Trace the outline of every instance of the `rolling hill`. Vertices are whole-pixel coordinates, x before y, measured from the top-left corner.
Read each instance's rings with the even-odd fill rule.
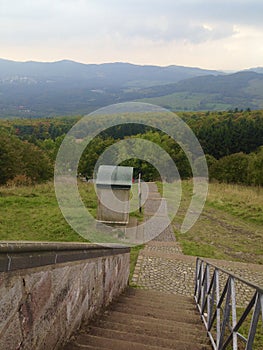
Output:
[[[230,74],[224,74],[223,72],[190,67],[174,66],[163,67],[155,66],[142,66],[126,63],[84,64],[66,60],[55,62],[18,62],[0,59],[0,117],[4,118],[15,117],[36,117],[79,114],[85,114],[104,106],[115,103],[135,100],[153,103],[166,107],[172,110],[221,110],[233,108],[249,108],[254,109],[263,108],[263,74],[260,74],[262,68],[254,68],[258,73],[251,70]]]
[[[143,92],[148,96],[140,101],[160,105],[173,110],[222,110],[238,108],[241,109],[263,109],[263,74],[256,73],[252,71],[242,71],[233,74],[213,76],[211,75],[193,78],[181,81],[175,84],[170,84],[163,86],[153,87]]]

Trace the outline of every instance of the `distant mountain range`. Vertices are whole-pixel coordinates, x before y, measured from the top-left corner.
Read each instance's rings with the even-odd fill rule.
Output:
[[[84,64],[66,60],[51,63],[33,62],[16,62],[8,60],[0,59],[0,117],[31,117],[82,114],[88,113],[103,106],[120,102],[138,100],[157,104],[173,110],[222,110],[236,108],[243,108],[258,109],[263,108],[263,68],[256,68],[231,74],[227,74],[221,71],[208,70],[197,68],[178,66],[161,67],[157,66],[142,66],[126,63]]]

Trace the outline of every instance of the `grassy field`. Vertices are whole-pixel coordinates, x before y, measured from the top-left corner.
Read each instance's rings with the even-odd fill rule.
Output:
[[[185,254],[228,260],[258,263],[263,265],[263,189],[236,185],[221,184],[213,183],[209,185],[209,191],[206,203],[203,211],[197,222],[188,232],[183,234],[179,232],[179,228],[184,218],[191,199],[192,187],[191,181],[183,181],[183,193],[180,207],[174,220],[175,234],[182,247]]]
[[[183,194],[179,210],[174,221],[175,234],[182,247],[185,254],[263,264],[263,188],[253,188],[235,185],[217,184],[210,184],[208,198],[203,212],[196,224],[187,233],[181,234],[178,229],[183,220],[190,201],[192,190],[191,181],[183,181]],[[29,187],[0,187],[0,240],[73,241],[85,241],[67,223],[61,213],[57,203],[52,182]],[[92,184],[80,183],[79,187],[82,198],[89,211],[96,217],[97,200]],[[133,255],[135,260],[138,249],[136,249]],[[136,211],[133,215],[141,220]]]
[[[61,213],[57,203],[54,191],[53,183],[50,183],[27,187],[0,187],[0,206],[1,210],[0,225],[0,240],[15,240],[58,241],[84,241],[77,233],[76,234],[67,223]],[[93,208],[93,201],[91,205]]]
[[[49,183],[32,186],[16,187],[0,187],[0,240],[15,240],[58,241],[84,241],[67,223],[60,211],[55,195],[53,183]],[[88,183],[78,182],[79,191],[83,201],[89,212],[96,218],[97,206],[97,198],[93,184]],[[136,209],[131,215],[141,222],[144,216]]]

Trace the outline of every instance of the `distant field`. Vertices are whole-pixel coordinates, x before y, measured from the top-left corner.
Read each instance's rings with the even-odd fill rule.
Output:
[[[203,110],[218,111],[224,110],[231,109],[231,104],[228,104],[218,101],[218,94],[212,94],[202,93],[175,92],[175,93],[159,97],[145,98],[137,101],[142,102],[149,103],[161,106],[174,111],[190,111]]]
[[[181,244],[185,254],[223,259],[258,263],[263,264],[263,189],[236,185],[216,184],[210,184],[208,198],[204,210],[197,223],[186,234],[180,234],[178,228],[182,222],[189,204],[192,187],[190,181],[183,181],[183,195],[180,207],[174,223],[176,237]],[[84,241],[67,223],[61,213],[57,203],[52,183],[27,187],[0,187],[0,240],[34,240],[57,241]],[[97,199],[92,184],[80,183],[79,187],[83,200],[91,213],[96,214]]]

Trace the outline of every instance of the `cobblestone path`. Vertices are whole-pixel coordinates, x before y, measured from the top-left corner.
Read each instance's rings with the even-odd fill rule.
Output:
[[[183,255],[180,247],[174,236],[172,227],[168,226],[160,235],[145,245],[145,247],[140,252],[132,280],[133,283],[142,288],[175,294],[180,294],[193,297],[194,289],[195,269],[196,257]],[[253,283],[263,287],[263,266],[254,264],[243,263],[220,260],[206,259],[212,263],[229,271]],[[158,192],[156,184],[150,182],[149,187],[149,195],[144,208],[144,214],[146,219],[153,215],[156,210],[156,203],[162,201]],[[252,296],[253,290],[245,285],[238,282],[236,286],[237,292],[237,300],[242,304],[246,303]],[[227,280],[224,277],[222,281]]]

